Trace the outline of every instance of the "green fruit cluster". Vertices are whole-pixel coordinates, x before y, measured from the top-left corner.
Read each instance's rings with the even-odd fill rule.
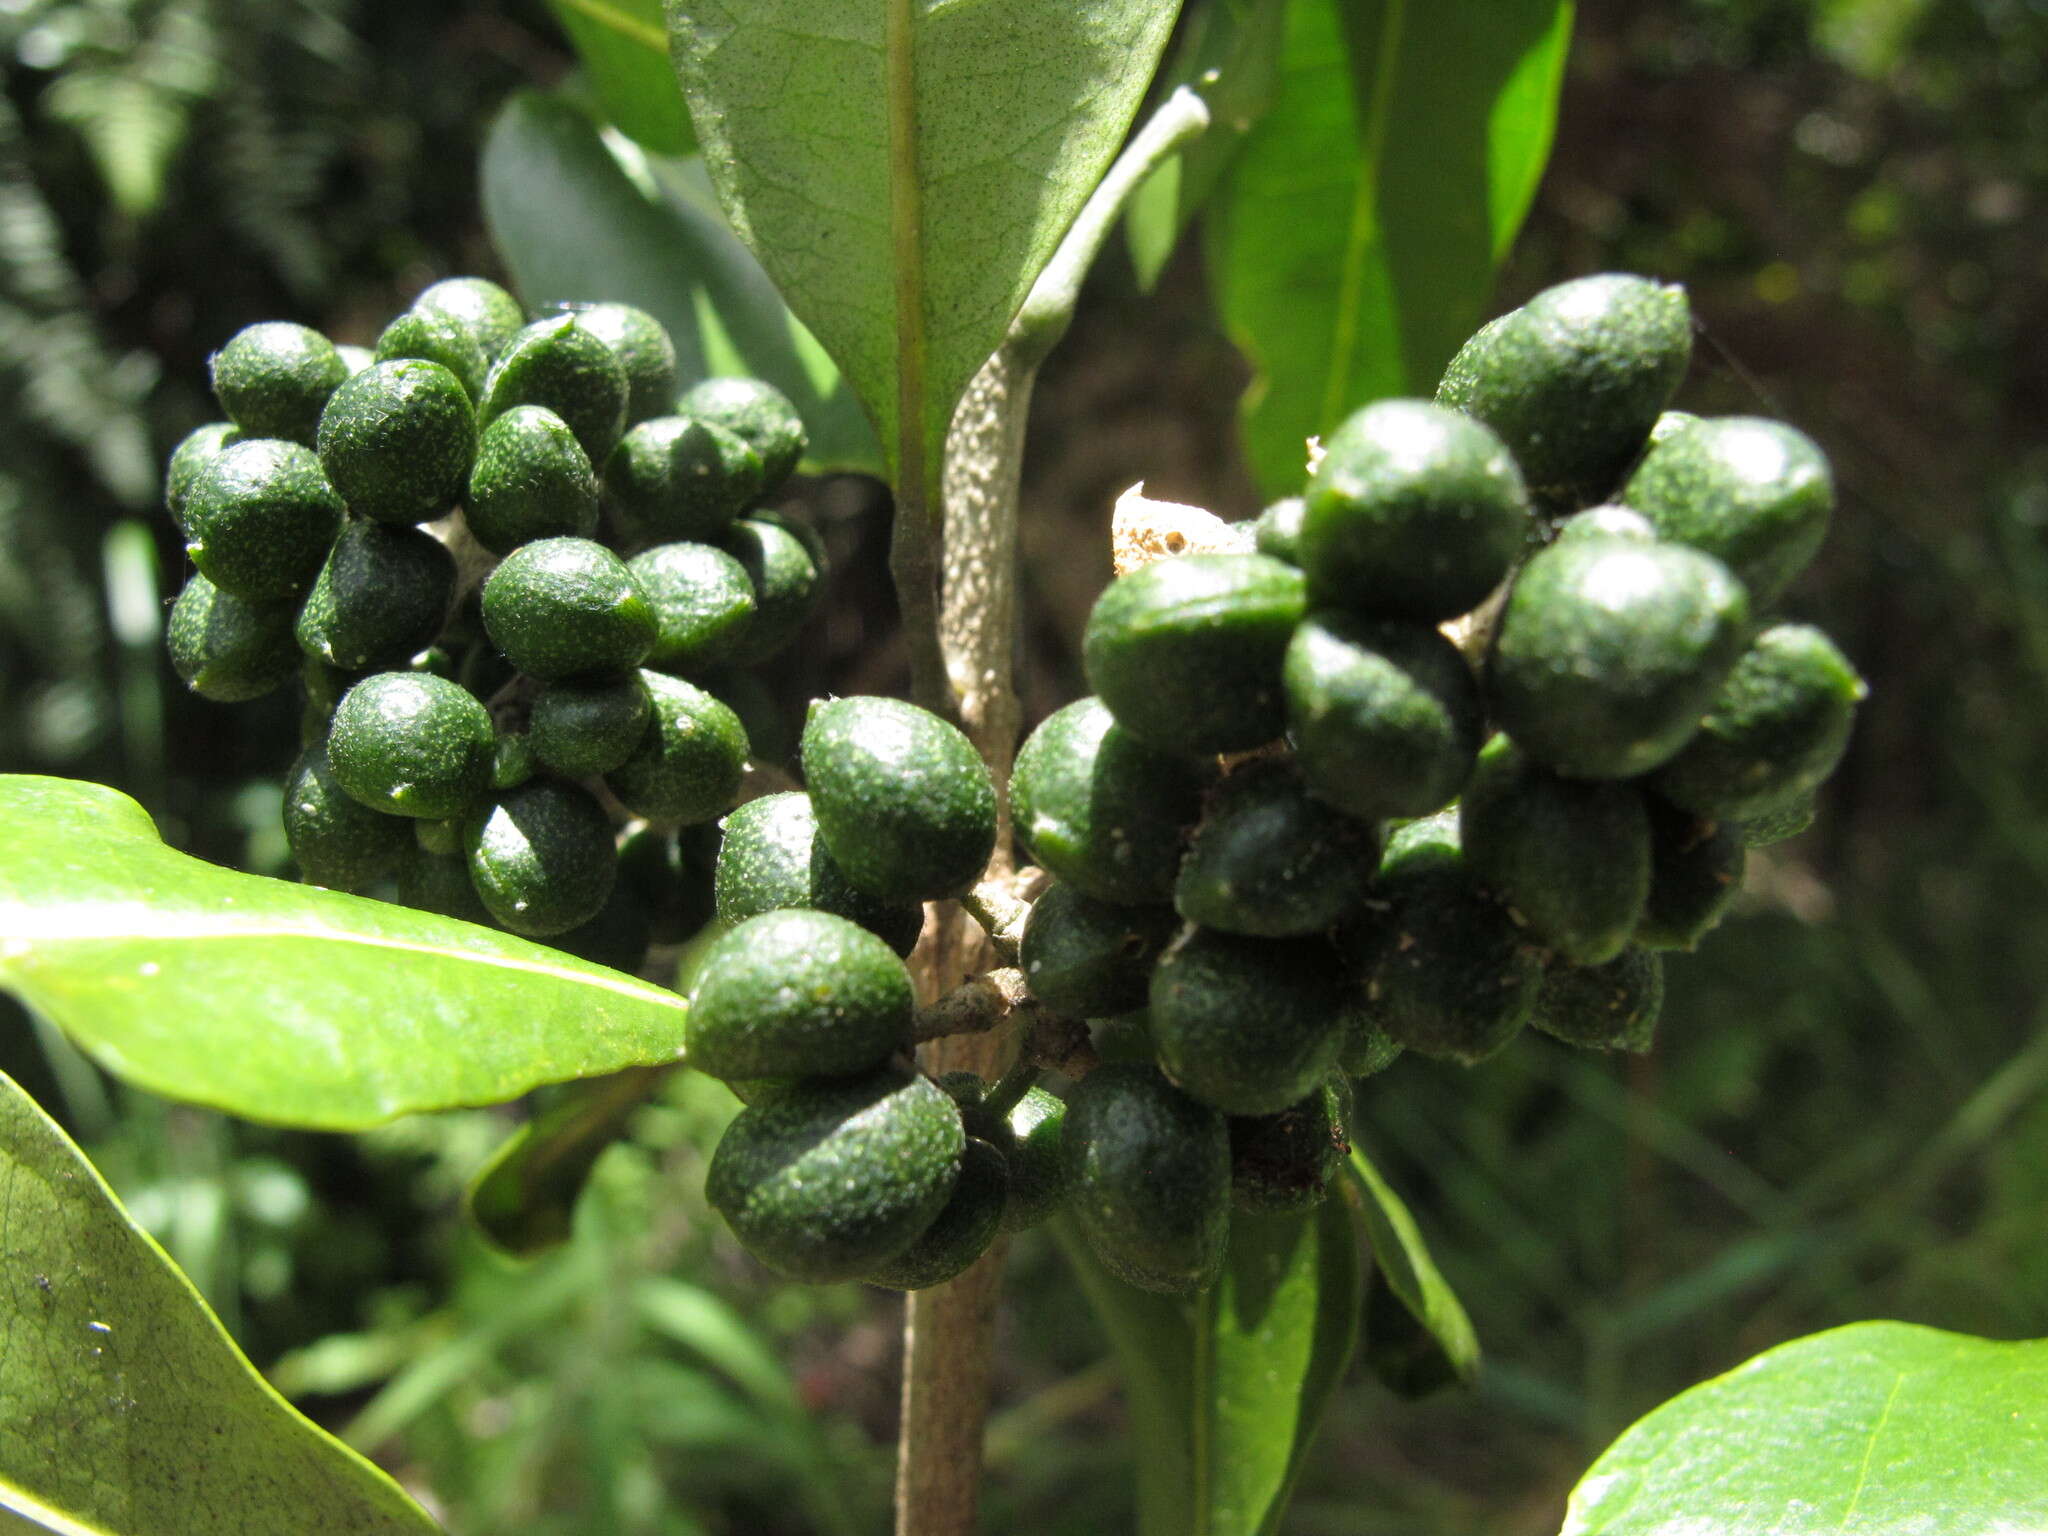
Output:
[[[1071,1095],[1063,1146],[1076,1220],[1106,1266],[1137,1286],[1199,1290],[1221,1265],[1231,1208],[1299,1209],[1322,1197],[1347,1141],[1352,1082],[1407,1051],[1469,1064],[1495,1054],[1528,1025],[1583,1048],[1646,1050],[1663,997],[1661,950],[1692,947],[1722,916],[1741,881],[1745,847],[1797,831],[1844,748],[1863,683],[1826,636],[1771,609],[1818,548],[1832,505],[1828,466],[1810,440],[1776,421],[1690,418],[1667,408],[1686,369],[1693,326],[1682,290],[1618,273],[1561,285],[1486,326],[1455,356],[1435,400],[1386,400],[1359,410],[1331,435],[1304,488],[1259,518],[1251,551],[1168,558],[1120,577],[1098,600],[1083,640],[1091,697],[1054,713],[1022,746],[1011,791],[1018,839],[1056,881],[1034,906],[1021,950],[1025,981],[1046,1005],[1095,1020],[1105,1060]]]
[[[803,523],[768,506],[806,451],[804,426],[785,397],[754,379],[709,379],[683,388],[671,339],[654,317],[624,304],[567,305],[534,318],[496,283],[462,277],[431,285],[362,352],[285,321],[248,326],[213,358],[213,386],[226,419],[197,429],[171,455],[165,499],[197,571],[173,607],[168,640],[174,667],[195,691],[222,702],[255,698],[300,676],[306,689],[302,752],[286,787],[284,826],[303,876],[505,928],[628,969],[640,965],[651,937],[676,938],[708,916],[712,849],[677,830],[709,826],[735,804],[750,747],[726,684],[793,641],[822,593],[824,549]],[[616,810],[649,823],[620,850]]]

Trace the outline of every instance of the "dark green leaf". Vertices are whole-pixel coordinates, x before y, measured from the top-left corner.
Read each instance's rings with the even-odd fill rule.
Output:
[[[661,0],[549,0],[550,6],[577,51],[598,102],[611,124],[652,152],[680,156],[692,152],[695,142],[687,111],[669,59]]]
[[[1163,85],[1186,85],[1201,95],[1211,112],[1211,125],[1199,139],[1161,164],[1140,186],[1129,203],[1125,220],[1127,241],[1140,287],[1149,292],[1189,224],[1214,191],[1245,138],[1267,110],[1277,89],[1286,0],[1212,0],[1188,27],[1161,79]]]
[[[1215,1288],[1194,1298],[1163,1297],[1135,1290],[1110,1277],[1065,1221],[1054,1229],[1118,1355],[1125,1376],[1137,1477],[1140,1536],[1262,1536],[1277,1532],[1303,1458],[1356,1344],[1364,1276],[1354,1207],[1340,1194],[1305,1216],[1265,1217],[1234,1213],[1225,1271]]]
[[[1268,494],[1298,492],[1304,476],[1304,441],[1376,397],[1431,394],[1444,364],[1482,317],[1497,265],[1523,220],[1548,155],[1573,9],[1566,0],[1291,0],[1287,16],[1278,94],[1236,158],[1208,209],[1208,265],[1225,322],[1260,370],[1244,409],[1249,456]]]
[[[325,1536],[436,1532],[440,1528],[383,1473],[303,1418],[265,1383],[161,1249],[131,1221],[85,1157],[10,1079],[0,1075],[0,1290],[4,1297],[0,1367],[0,1507],[65,1536],[218,1536],[224,1532],[320,1531]]]
[[[1631,1427],[1599,1458],[1572,1496],[1561,1536],[1680,1536],[1694,1532],[1768,1532],[1772,1536],[1994,1536],[2048,1530],[2048,1341],[1993,1342],[1898,1322],[1854,1324],[1788,1343],[1677,1397]]]
[[[569,1238],[574,1206],[598,1157],[624,1133],[628,1122],[662,1078],[660,1068],[637,1068],[599,1080],[571,1085],[503,1143],[471,1182],[465,1200],[472,1218],[488,1239],[513,1257],[530,1257]]]
[[[711,177],[735,227],[851,382],[877,423],[895,479],[915,459],[926,484],[935,484],[942,438],[964,385],[998,345],[1033,281],[1114,154],[1156,65],[1179,0],[1006,0],[1002,4],[887,0],[669,0],[670,31]]]
[[[809,462],[820,468],[878,470],[881,463],[873,434],[858,404],[810,334],[791,315],[765,274],[717,215],[674,192],[687,173],[675,163],[649,160],[637,180],[611,152],[588,117],[563,99],[525,92],[511,97],[490,130],[482,158],[482,197],[487,222],[524,301],[533,306],[564,300],[626,302],[648,310],[670,331],[685,383],[713,374],[744,373],[764,379],[790,396],[811,435]]]
[[[677,994],[506,934],[374,900],[223,870],[167,848],[138,804],[106,787],[64,779],[0,776],[0,983],[66,1032],[106,1069],[149,1090],[261,1121],[325,1129],[355,1129],[417,1111],[503,1102],[539,1085],[679,1060],[683,1003]]]
[[[1412,1215],[1355,1139],[1350,1160],[1351,1173],[1363,1200],[1363,1214],[1380,1282],[1374,1290],[1388,1289],[1419,1324],[1455,1378],[1469,1380],[1476,1373],[1480,1358],[1479,1344],[1466,1311],[1437,1268]],[[1406,1368],[1418,1373],[1417,1386],[1431,1371],[1412,1359]]]

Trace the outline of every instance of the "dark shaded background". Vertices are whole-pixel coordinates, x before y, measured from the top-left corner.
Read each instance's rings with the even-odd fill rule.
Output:
[[[1405,1403],[1359,1371],[1338,1406],[1289,1531],[1548,1533],[1577,1474],[1615,1431],[1668,1394],[1798,1332],[1879,1315],[2010,1337],[2048,1334],[2047,808],[2041,716],[2048,676],[2044,305],[2048,224],[2048,8],[2015,0],[1655,0],[1582,13],[1556,154],[1498,307],[1565,277],[1617,267],[1684,281],[1702,327],[1686,407],[1785,416],[1824,444],[1842,487],[1832,542],[1789,606],[1835,633],[1874,690],[1816,829],[1754,862],[1740,915],[1678,965],[1659,1052],[1622,1065],[1527,1042],[1476,1073],[1405,1062],[1364,1096],[1365,1139],[1413,1200],[1490,1351],[1480,1387]],[[205,356],[243,323],[290,316],[362,343],[426,281],[496,267],[480,226],[472,167],[491,109],[513,85],[557,80],[570,61],[542,6],[483,0],[20,0],[0,10],[0,769],[99,777],[137,794],[183,847],[250,868],[283,868],[274,783],[297,747],[290,696],[228,710],[186,696],[162,659],[158,625],[183,565],[157,504],[156,465],[182,433],[206,418]],[[729,1249],[693,1193],[725,1107],[697,1087],[656,1108],[602,1178],[584,1226],[634,1274],[681,1275],[722,1299],[792,1369],[823,1436],[823,1471],[717,1453],[631,1392],[688,1396],[587,1286],[543,1327],[501,1324],[553,1271],[499,1272],[458,1235],[451,1195],[506,1123],[490,1112],[417,1123],[354,1141],[268,1133],[141,1101],[10,1016],[0,1057],[71,1123],[251,1349],[327,1421],[343,1425],[429,1348],[471,1340],[470,1364],[422,1408],[356,1423],[367,1444],[439,1496],[457,1530],[794,1532],[828,1528],[812,1479],[864,1530],[880,1519],[893,1405],[894,1303],[867,1292],[773,1287]],[[1107,570],[1107,506],[1128,483],[1240,515],[1257,509],[1227,431],[1243,368],[1206,313],[1198,254],[1187,250],[1145,300],[1113,252],[1038,390],[1026,483],[1027,699],[1033,718],[1078,692],[1077,634]],[[1017,1247],[987,1527],[1093,1533],[1129,1523],[1113,1376],[1048,1244]],[[807,493],[841,563],[830,610],[779,680],[792,695],[891,683],[877,498],[842,480]],[[705,1359],[668,1339],[664,1369]]]

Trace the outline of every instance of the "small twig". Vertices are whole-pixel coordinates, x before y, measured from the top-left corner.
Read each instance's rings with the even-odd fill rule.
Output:
[[[986,932],[991,946],[1006,965],[1016,965],[1023,927],[1030,909],[1027,903],[1018,899],[1006,881],[988,879],[960,899],[960,904]]]
[[[985,1091],[980,1108],[993,1117],[1005,1117],[1037,1082],[1042,1070],[1037,1062],[1027,1052],[999,1079]]]
[[[1021,973],[1013,968],[993,970],[968,980],[917,1012],[912,1033],[918,1043],[960,1035],[984,1033],[1001,1025],[1028,1000]]]

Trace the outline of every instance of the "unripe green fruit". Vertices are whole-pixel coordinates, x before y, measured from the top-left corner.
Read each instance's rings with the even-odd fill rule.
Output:
[[[334,775],[348,793],[364,805],[389,814],[441,820],[462,815],[488,790],[495,748],[495,732],[485,707],[459,685],[433,675],[387,672],[368,677],[351,688],[337,706],[327,748]]]
[[[580,326],[603,341],[615,353],[627,382],[626,427],[670,411],[677,384],[677,357],[671,337],[661,323],[644,310],[623,303],[607,302],[578,306],[574,312]]]
[[[498,735],[494,750],[491,775],[491,789],[500,791],[515,788],[531,779],[541,766],[526,734]]]
[[[357,891],[373,880],[399,870],[411,854],[414,841],[405,821],[365,807],[347,794],[332,773],[325,747],[317,744],[302,753],[287,777],[282,803],[282,824],[295,861],[306,882],[344,891]]]
[[[490,361],[474,331],[446,311],[413,309],[396,316],[380,334],[374,354],[375,362],[411,359],[432,362],[448,370],[459,381],[472,404],[481,396]]]
[[[994,849],[997,801],[988,770],[965,735],[940,717],[901,700],[854,696],[812,704],[799,750],[820,834],[836,863],[855,884],[887,901],[938,900],[962,894],[980,878]]]
[[[1740,824],[1699,818],[1651,794],[1646,797],[1652,832],[1652,881],[1644,913],[1633,942],[1646,948],[1691,950],[1723,917],[1740,890],[1746,866],[1746,851]]]
[[[1032,1087],[1006,1115],[1002,1134],[992,1139],[1002,1152],[1009,1171],[1009,1198],[1002,1213],[1001,1230],[1007,1232],[1023,1231],[1043,1221],[1064,1203],[1070,1189],[1062,1147],[1067,1109],[1066,1102],[1043,1088]]]
[[[624,431],[628,394],[627,376],[610,347],[597,335],[581,326],[573,314],[540,319],[518,331],[497,355],[487,380],[477,419],[484,426],[517,405],[538,405],[552,410],[570,427],[593,466],[603,464]]]
[[[778,390],[760,379],[741,377],[715,377],[699,381],[677,399],[676,413],[719,426],[739,437],[756,453],[762,466],[762,493],[775,489],[796,469],[808,446],[807,432],[793,404]]]
[[[1004,1156],[988,1142],[969,1135],[965,1144],[959,1178],[948,1200],[935,1219],[903,1253],[864,1277],[868,1284],[906,1291],[924,1289],[951,1280],[980,1258],[998,1235],[1009,1199],[1010,1177]]]
[[[242,702],[268,694],[290,679],[297,667],[296,646],[291,639],[291,609],[251,604],[219,590],[203,575],[196,574],[185,584],[171,610],[167,633],[168,650],[175,671],[193,692],[218,703]]]
[[[1306,510],[1306,501],[1302,496],[1284,498],[1271,504],[1260,513],[1254,524],[1254,545],[1256,552],[1298,567],[1302,564],[1300,541]]]
[[[1287,643],[1306,610],[1302,572],[1263,555],[1216,554],[1185,556],[1152,563],[1111,583],[1092,610],[1084,637],[1084,662],[1090,686],[1125,729],[1158,750],[1191,754],[1230,752],[1256,747],[1279,735],[1286,721],[1280,674]]]
[[[678,944],[700,930],[713,917],[711,869],[715,854],[708,849],[686,848],[676,832],[645,826],[627,837],[619,850],[620,882],[631,887],[649,914],[653,940],[665,944]],[[685,830],[686,834],[703,833],[716,837],[712,827],[702,826]]]
[[[1302,776],[1315,795],[1361,822],[1428,815],[1448,804],[1466,783],[1482,739],[1483,715],[1477,679],[1459,649],[1435,629],[1420,625],[1365,620],[1326,609],[1310,616],[1294,632],[1282,668],[1289,726]]]
[[[465,491],[476,450],[477,430],[471,402],[456,375],[435,362],[405,359],[378,363],[346,380],[332,395],[319,425],[319,460],[334,486],[355,513],[384,522],[414,524],[437,518],[451,508]]]
[[[1403,1048],[1382,1026],[1377,1007],[1362,994],[1347,998],[1343,1016],[1343,1040],[1338,1063],[1341,1072],[1350,1078],[1364,1078],[1386,1070],[1401,1056]]]
[[[1298,1102],[1272,1115],[1229,1119],[1232,1172],[1232,1199],[1236,1209],[1269,1214],[1295,1213],[1315,1208],[1327,1194],[1331,1180],[1339,1177],[1350,1149],[1340,1079],[1328,1079]]]
[[[196,428],[179,442],[169,458],[165,473],[165,506],[180,534],[188,534],[185,512],[185,503],[201,471],[220,452],[243,439],[242,430],[232,422],[213,422]]]
[[[1156,1066],[1156,1053],[1151,1036],[1149,1013],[1142,1008],[1122,1015],[1091,1021],[1091,1042],[1100,1061]]]
[[[606,775],[606,784],[629,811],[650,820],[688,824],[711,821],[728,810],[741,782],[749,749],[746,734],[737,715],[727,706],[697,686],[659,673],[643,671],[640,676],[653,704],[653,715],[640,741],[626,761]]]
[[[744,645],[756,614],[756,593],[743,565],[723,550],[704,543],[678,542],[655,546],[633,557],[628,564],[647,594],[657,620],[658,638],[645,663],[652,668],[691,676],[734,657]]]
[[[1334,954],[1322,939],[1254,939],[1191,927],[1164,954],[1153,971],[1149,989],[1150,1030],[1162,1071],[1187,1094],[1230,1115],[1274,1114],[1299,1100],[1334,1069],[1344,1043],[1342,1014],[1344,983]]]
[[[1691,352],[1691,316],[1684,289],[1625,274],[1602,274],[1556,285],[1479,330],[1452,359],[1438,388],[1437,401],[1487,423],[1515,457],[1537,507],[1553,513],[1599,501],[1612,491],[1641,451],[1654,423],[1685,374]]]
[[[1605,504],[1573,514],[1558,525],[1553,542],[1561,544],[1596,538],[1620,539],[1644,543],[1655,542],[1658,536],[1656,527],[1642,514],[1626,506]]]
[[[845,1077],[868,1072],[910,1046],[915,993],[903,961],[875,935],[849,921],[824,912],[790,909],[753,916],[720,937],[704,955],[685,1024],[685,1049],[691,1065],[724,1080],[764,1077]]]
[[[1667,433],[1648,453],[1629,479],[1621,498],[1653,523],[1661,537],[1698,548],[1722,560],[1744,584],[1757,611],[1767,608],[1812,559],[1824,540],[1835,496],[1828,461],[1811,439],[1784,423],[1752,416],[1696,420]]]
[[[1451,409],[1421,401],[1387,399],[1368,406],[1348,418],[1328,439],[1324,458],[1307,487],[1299,547],[1312,601],[1372,616],[1434,623],[1462,614],[1481,602],[1504,577],[1535,531],[1521,477],[1507,449],[1487,427]]]
[[[506,289],[488,280],[475,277],[456,277],[440,280],[423,290],[410,305],[414,312],[454,322],[471,334],[487,358],[494,358],[525,324],[525,311]]]
[[[1300,775],[1277,763],[1252,763],[1231,774],[1215,788],[1180,869],[1175,888],[1174,907],[1186,921],[1229,933],[1277,938],[1322,933],[1334,928],[1363,898],[1382,851],[1377,828],[1343,814],[1311,796]]]
[[[1014,827],[1032,857],[1062,881],[1098,901],[1138,905],[1170,902],[1186,836],[1200,815],[1205,774],[1192,762],[1154,750],[1121,727],[1099,699],[1084,698],[1055,711],[1032,732],[1017,756],[1010,788]]]
[[[1669,761],[1686,743],[1747,643],[1749,608],[1741,587],[1718,560],[1685,547],[1611,539],[1588,539],[1554,546],[1529,559],[1515,583],[1502,616],[1488,664],[1488,684],[1498,722],[1529,754],[1571,777],[1630,778]]]
[[[346,670],[396,669],[430,645],[441,629],[454,595],[456,572],[454,559],[444,545],[419,529],[350,518],[342,529],[297,618],[295,633],[299,646],[309,655]]]
[[[1639,790],[1627,783],[1564,779],[1537,763],[1504,736],[1496,736],[1483,751],[1459,807],[1461,845],[1473,874],[1521,917],[1534,937],[1579,964],[1598,964],[1616,957],[1629,942],[1645,907],[1651,880],[1650,821]]]
[[[324,743],[335,707],[347,690],[362,679],[362,674],[330,666],[316,658],[301,654],[299,671],[303,697],[302,722],[302,748]]]
[[[1553,964],[1546,973],[1530,1022],[1532,1026],[1570,1044],[1584,1048],[1642,1053],[1651,1049],[1664,995],[1663,957],[1654,951],[1631,947],[1609,962],[1593,965]]]
[[[924,918],[920,902],[887,903],[852,885],[819,838],[810,797],[799,791],[758,797],[738,807],[724,821],[713,884],[719,921],[732,926],[765,912],[793,908],[811,909],[839,916],[879,936],[897,955],[907,955],[918,939]]]
[[[294,601],[311,585],[342,522],[344,506],[311,451],[297,444],[274,439],[247,439],[224,448],[202,466],[184,503],[188,556],[218,589],[253,603]]]
[[[328,397],[347,376],[347,368],[328,339],[304,325],[277,321],[251,325],[236,333],[211,359],[212,388],[224,411],[249,438],[285,439],[310,447]]]
[[[1145,1006],[1153,964],[1180,928],[1179,917],[1171,907],[1114,905],[1093,900],[1071,885],[1055,882],[1032,903],[1020,946],[1019,964],[1030,992],[1052,1009],[1078,1017],[1096,1017],[1122,1013]]]
[[[529,717],[527,743],[537,760],[559,774],[573,778],[610,772],[625,762],[642,740],[652,716],[652,702],[637,672],[617,677],[549,683],[534,700]]]
[[[477,893],[466,859],[458,852],[444,855],[416,847],[400,868],[397,895],[401,905],[493,929],[497,925]]]
[[[591,540],[560,536],[522,544],[503,560],[484,583],[481,596],[483,624],[494,646],[520,671],[545,682],[612,673],[636,667],[656,643],[657,616],[640,581],[617,555]]]
[[[1478,886],[1460,848],[1456,812],[1446,812],[1400,829],[1390,843],[1371,906],[1379,912],[1352,940],[1376,1023],[1399,1044],[1418,1053],[1471,1065],[1501,1050],[1524,1025],[1535,1002],[1543,962],[1501,903]]]
[[[752,620],[730,657],[736,663],[751,666],[778,654],[793,640],[814,611],[823,592],[824,573],[819,546],[804,525],[766,516],[750,516],[737,519],[720,538],[719,547],[739,562],[752,586],[756,603]]]
[[[766,1265],[796,1279],[817,1283],[860,1278],[900,1255],[939,1216],[957,1181],[966,1143],[957,1106],[929,1080],[892,1066],[860,1079],[799,1082],[763,1093],[732,1121],[712,1158],[705,1182],[706,1196],[747,1250]]]
[[[1807,797],[1832,773],[1847,746],[1857,704],[1868,692],[1860,676],[1824,633],[1810,626],[1786,624],[1764,631],[1738,662],[1689,743],[1654,776],[1654,787],[1668,800],[1700,815],[1749,821]]]
[[[645,961],[652,938],[651,914],[636,890],[617,882],[598,913],[583,924],[547,939],[550,946],[590,962],[630,974],[636,973]]]
[[[535,779],[498,795],[470,815],[463,827],[463,845],[476,891],[495,920],[515,933],[538,939],[563,933],[595,918],[610,895],[616,875],[616,857],[612,825],[603,808],[585,789],[551,779]]]
[[[661,416],[642,422],[626,434],[605,464],[605,496],[626,526],[644,539],[662,542],[679,540],[708,541],[717,539],[764,486],[760,462],[747,442],[714,424],[683,416]]]
[[[1220,1273],[1228,1238],[1231,1171],[1228,1128],[1224,1115],[1186,1096],[1150,1065],[1104,1064],[1083,1078],[1070,1095],[1061,1141],[1075,1222],[1104,1266],[1124,1282],[1153,1292],[1182,1293],[1205,1290]]]
[[[502,557],[527,542],[556,537],[588,538],[598,530],[600,504],[597,479],[589,459],[566,422],[546,407],[520,404],[498,416],[482,431],[464,505],[464,521],[479,544]]]

